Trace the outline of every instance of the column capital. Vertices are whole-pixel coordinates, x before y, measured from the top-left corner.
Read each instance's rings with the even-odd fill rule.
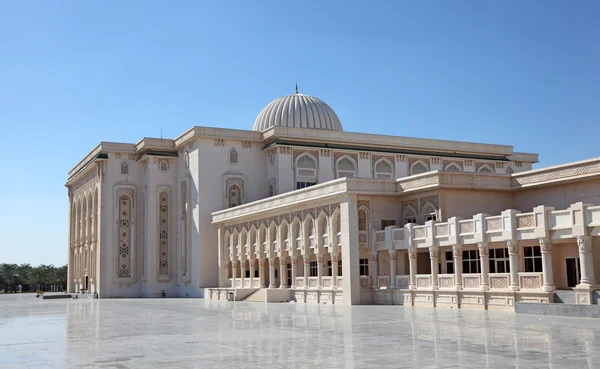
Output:
[[[371,261],[378,261],[378,251],[371,251],[370,253],[370,257]]]
[[[592,238],[589,236],[580,236],[578,237],[577,238],[577,243],[579,251],[579,252],[583,253],[587,253],[591,251],[592,247]]]
[[[508,249],[509,254],[517,254],[518,252],[518,241],[514,240],[507,240],[506,242]]]
[[[541,238],[539,239],[538,239],[542,254],[543,253],[548,253],[552,251],[552,244],[550,239],[548,238]]]
[[[452,250],[454,258],[455,257],[462,257],[463,246],[458,244],[456,245],[452,245]]]
[[[392,258],[396,258],[397,252],[397,250],[393,249],[392,250],[388,250],[389,254],[390,257]]]
[[[275,267],[276,266],[276,262],[275,262],[274,258],[270,258],[269,261],[269,266]]]
[[[430,258],[434,259],[435,258],[439,258],[439,247],[437,246],[433,246],[429,247]]]
[[[488,243],[480,242],[482,243],[478,243],[478,247],[480,255],[486,256],[489,255],[489,250]]]
[[[335,253],[331,253],[331,259],[332,263],[337,263],[338,261],[338,255]]]
[[[296,264],[298,259],[298,256],[297,255],[293,255],[292,257],[291,255],[291,260],[293,264]]]
[[[408,250],[409,260],[416,260],[418,252],[416,247],[414,248],[409,248]]]

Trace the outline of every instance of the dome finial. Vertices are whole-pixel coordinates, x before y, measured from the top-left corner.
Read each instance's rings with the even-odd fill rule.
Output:
[[[298,85],[296,81],[296,86],[295,93],[298,94]]]

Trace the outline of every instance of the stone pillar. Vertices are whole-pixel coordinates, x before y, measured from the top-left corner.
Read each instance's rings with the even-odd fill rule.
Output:
[[[358,213],[358,207],[357,196],[353,194],[345,194],[340,202],[341,242],[341,251],[343,275],[343,305],[355,305],[360,304],[361,300],[360,273],[359,272],[359,259],[360,255],[359,248]]]
[[[322,254],[318,254],[320,255],[317,255],[317,273],[318,278],[317,287],[319,289],[323,288],[322,287],[323,265],[324,260],[324,256]]]
[[[223,287],[227,286],[228,275],[225,275],[226,270],[227,258],[227,246],[224,242],[225,232],[223,224],[219,224],[218,229],[218,257],[219,279],[219,286]],[[142,260],[142,263],[145,263],[145,260]]]
[[[266,266],[266,260],[265,258],[261,258],[259,261],[259,272],[260,288],[266,288],[266,280],[265,276]]]
[[[390,282],[388,288],[391,289],[395,289],[396,287],[396,264],[397,260],[396,259],[397,251],[395,250],[388,250],[389,252],[390,266]]]
[[[307,289],[308,289],[308,280],[310,273],[310,260],[309,255],[305,255],[303,256],[304,266],[304,288]]]
[[[510,280],[510,285],[509,289],[513,291],[519,291],[519,280],[518,274],[520,270],[518,257],[519,253],[519,248],[517,240],[507,240],[507,244],[509,256]]]
[[[438,285],[439,251],[439,247],[435,246],[431,247],[429,247],[430,258],[431,270],[431,280],[432,284],[431,285],[433,290],[437,290],[438,289]]]
[[[409,260],[409,271],[410,275],[409,284],[409,289],[413,290],[416,289],[416,284],[417,262],[417,248],[411,248],[408,250]]]
[[[463,250],[462,249],[462,245],[453,245],[452,248],[454,265],[455,283],[455,287],[458,291],[463,289],[462,280],[462,267],[463,269],[462,262],[463,257],[462,254]]]
[[[254,279],[255,271],[255,259],[253,258],[251,259],[249,259],[250,279],[250,285],[253,289],[254,287],[254,282],[253,282],[255,278]]]
[[[294,289],[296,288],[297,268],[298,257],[296,256],[292,256],[291,259],[291,263],[292,281],[291,288]]]
[[[237,266],[238,262],[234,260],[232,260],[232,287],[235,287],[235,280],[237,277]]]
[[[592,241],[592,237],[577,237],[577,241],[579,253],[580,263],[580,273],[581,277],[580,282],[575,288],[582,289],[591,289],[596,287],[596,281],[595,277],[593,260]]]
[[[378,273],[379,275],[378,266],[378,251],[371,251],[369,261],[369,271],[371,275],[371,289],[377,289],[378,287]]]
[[[286,258],[282,256],[281,258],[280,256],[280,274],[279,272],[280,278],[280,288],[287,288],[287,265]]]
[[[269,259],[269,277],[270,279],[269,284],[269,288],[276,288],[275,283],[275,268],[276,264],[274,259],[275,258],[271,257]]]
[[[338,258],[336,254],[335,253],[331,253],[330,255],[332,264],[332,289],[336,289],[337,287],[338,267]]]
[[[540,238],[539,241],[542,257],[542,262],[543,282],[542,291],[546,292],[550,292],[555,291],[555,287],[553,281],[552,251],[551,239],[547,238]]]
[[[489,290],[488,274],[489,266],[489,248],[487,243],[478,243],[478,246],[480,258],[481,280],[481,290]]]
[[[246,272],[246,260],[241,260],[240,263],[240,275],[242,282],[242,287],[244,287],[245,278]]]

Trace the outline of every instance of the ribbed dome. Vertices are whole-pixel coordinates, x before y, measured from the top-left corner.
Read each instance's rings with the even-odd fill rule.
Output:
[[[267,105],[260,113],[256,119],[253,128],[256,131],[263,131],[271,127],[276,126],[299,128],[311,128],[335,131],[343,131],[341,123],[335,112],[324,102],[318,98],[297,93],[290,95],[278,98]]]

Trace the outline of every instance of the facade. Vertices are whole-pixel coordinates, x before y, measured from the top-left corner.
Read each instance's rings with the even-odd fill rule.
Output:
[[[130,297],[185,296],[224,299],[233,291],[235,299],[318,303],[422,305],[464,308],[513,309],[518,301],[552,302],[558,298],[576,303],[596,304],[596,275],[600,270],[600,158],[531,171],[538,155],[515,152],[511,146],[422,139],[344,132],[337,114],[320,99],[297,93],[271,101],[259,114],[252,130],[193,127],[174,140],[145,138],[136,144],[102,142],[69,172],[70,229],[69,240],[69,292],[96,293],[101,297]]]

